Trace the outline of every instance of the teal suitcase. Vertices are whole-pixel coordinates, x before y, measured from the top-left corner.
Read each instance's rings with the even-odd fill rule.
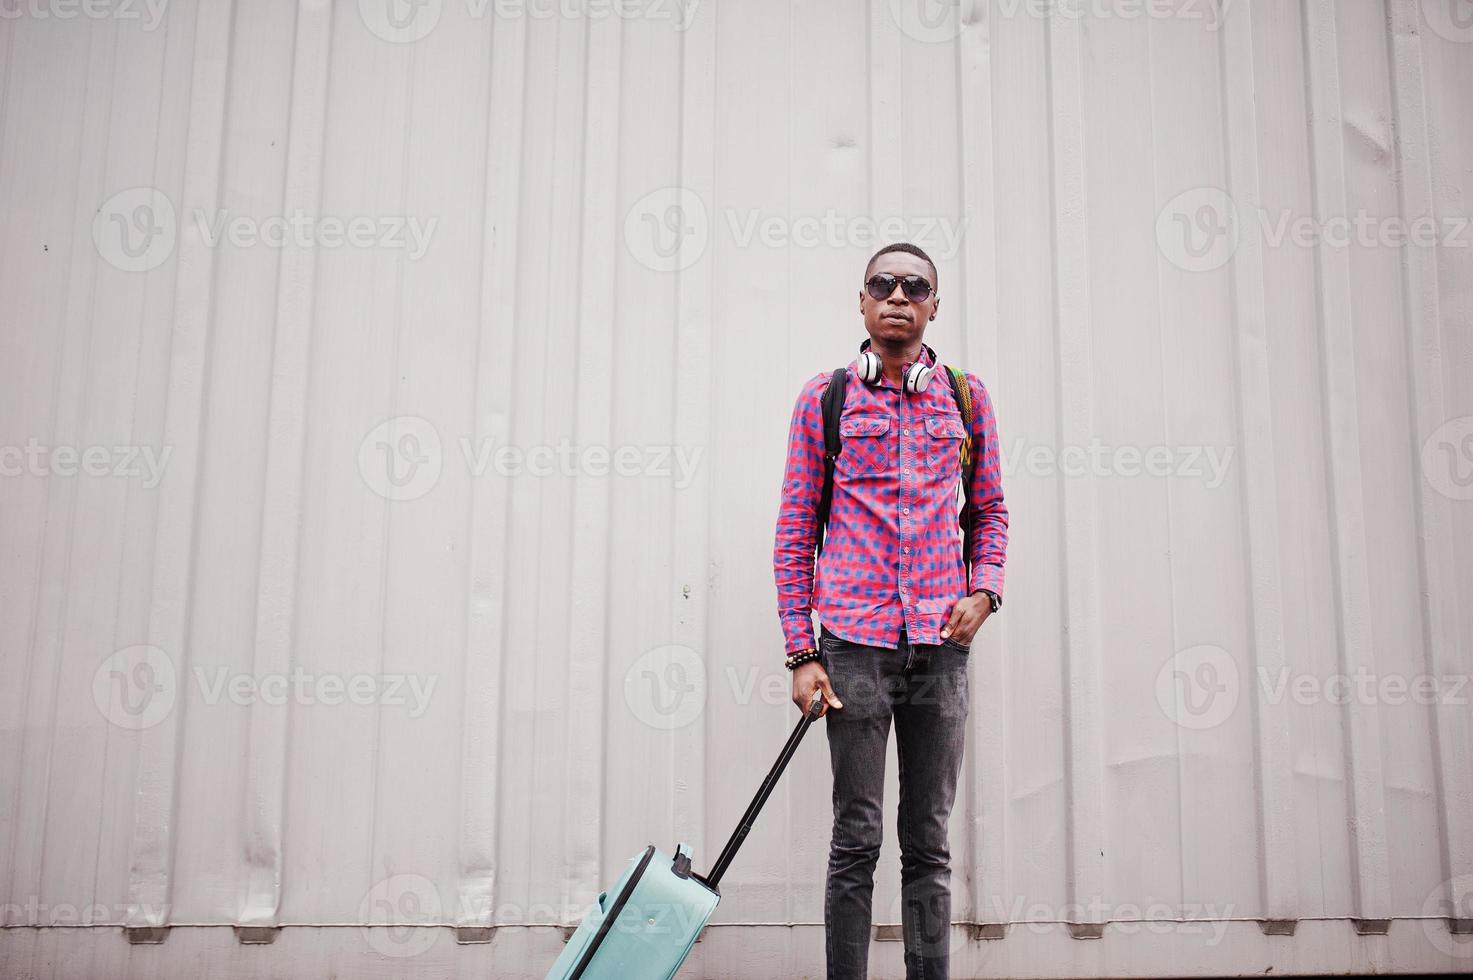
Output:
[[[684,841],[676,844],[674,854],[667,854],[651,844],[634,856],[612,888],[599,894],[548,973],[547,980],[669,980],[676,975],[720,900],[719,882],[814,718],[819,691],[799,722],[711,871],[704,877],[691,870],[691,850]]]

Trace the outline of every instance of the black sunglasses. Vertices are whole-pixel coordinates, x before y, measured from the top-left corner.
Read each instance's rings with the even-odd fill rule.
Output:
[[[932,293],[933,287],[924,277],[917,275],[908,275],[902,278],[886,273],[880,273],[872,276],[866,281],[865,285],[870,296],[877,301],[883,301],[892,295],[897,285],[901,286],[907,299],[915,303],[924,302]]]

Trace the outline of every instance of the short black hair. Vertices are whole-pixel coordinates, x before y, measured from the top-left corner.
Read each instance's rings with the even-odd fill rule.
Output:
[[[925,261],[931,268],[933,289],[938,288],[939,275],[934,261],[918,246],[909,242],[897,242],[884,246],[872,255],[866,265],[866,278],[875,261],[883,255],[892,252],[904,252],[918,257]]]

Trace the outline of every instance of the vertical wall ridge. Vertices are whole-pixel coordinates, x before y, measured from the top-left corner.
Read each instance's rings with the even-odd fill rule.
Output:
[[[510,555],[511,487],[504,480],[472,479],[468,564],[469,568],[463,711],[457,925],[486,929],[494,924],[499,845],[501,721],[505,715],[503,677],[508,644],[506,588]],[[482,226],[482,270],[477,285],[480,300],[476,355],[473,360],[475,413],[470,430],[478,445],[488,439],[499,445],[506,443],[515,406],[512,385],[499,383],[504,363],[515,363],[515,317],[505,311],[519,307],[518,276],[501,279],[501,270],[514,261],[516,244],[520,239],[520,210],[527,58],[525,20],[510,19],[492,23],[487,102],[487,157]]]
[[[869,197],[872,215],[878,218],[903,213],[902,181],[904,174],[902,141],[886,134],[889,123],[895,119],[901,106],[890,93],[901,90],[901,68],[899,64],[898,31],[889,13],[887,0],[871,0],[866,6],[869,27],[867,55],[869,82],[869,154],[870,176]]]
[[[403,129],[397,147],[391,142],[384,156],[384,177],[380,185],[394,188],[388,213],[408,213],[415,102],[420,45],[416,43],[390,49],[402,55],[387,65],[385,75],[401,74],[403,81],[402,105]],[[372,781],[366,795],[373,801],[366,838],[368,849],[364,866],[375,881],[380,875],[398,873],[388,857],[394,849],[381,843],[385,793],[397,795],[390,779],[385,779],[385,704],[376,700],[371,710],[371,744],[366,754],[366,769]],[[394,501],[386,499],[376,503],[380,516],[379,561],[375,569],[378,598],[378,633],[374,645],[375,675],[384,677],[391,652],[393,607],[391,585],[397,549],[395,542],[407,520],[407,512]],[[401,253],[388,260],[374,256],[375,273],[379,262],[390,261],[392,311],[390,315],[392,348],[388,361],[388,418],[398,419],[409,365],[405,363],[405,331],[406,260]],[[394,104],[384,106],[385,118],[392,121]]]
[[[1239,244],[1231,262],[1235,359],[1234,368],[1238,431],[1242,447],[1241,488],[1246,509],[1244,524],[1250,603],[1245,613],[1252,627],[1251,663],[1259,671],[1278,677],[1287,667],[1283,623],[1283,597],[1279,553],[1281,546],[1277,509],[1278,480],[1274,459],[1274,419],[1269,361],[1262,234],[1256,216],[1262,212],[1258,167],[1260,156],[1257,128],[1255,53],[1252,0],[1243,0],[1220,32],[1223,111],[1228,156],[1228,198],[1239,206]],[[1257,857],[1263,916],[1277,920],[1297,918],[1299,901],[1294,855],[1293,759],[1291,753],[1288,703],[1268,697],[1263,684],[1253,683],[1255,781],[1260,850]]]
[[[216,261],[214,251],[196,235],[180,234],[177,251],[177,276],[171,338],[164,445],[174,447],[173,463],[160,483],[148,637],[172,661],[177,676],[183,678],[190,656],[188,645],[203,449],[201,440],[206,412],[204,381],[208,359]],[[180,696],[165,721],[141,731],[130,859],[129,905],[125,925],[142,928],[167,926],[171,907],[181,742],[186,701]],[[199,5],[197,11],[183,190],[179,215],[211,210],[219,203],[235,6],[233,2]]]
[[[275,327],[273,341],[253,655],[254,676],[288,676],[294,655],[306,454],[306,412],[314,314],[316,250],[293,244],[284,248],[278,263]],[[237,917],[241,925],[270,927],[279,924],[284,876],[283,836],[292,706],[258,698],[250,704],[244,795],[242,858],[247,864],[245,894]],[[326,104],[332,52],[332,12],[328,2],[302,2],[297,8],[283,205],[283,214],[320,213]]]
[[[953,48],[957,80],[957,121],[962,229],[961,258],[957,271],[962,280],[958,358],[961,365],[984,381],[997,407],[1007,404],[1001,371],[997,283],[994,141],[992,66],[992,25],[988,3],[961,4],[956,15],[962,18]],[[1006,757],[1009,666],[1008,617],[990,617],[972,646],[989,666],[987,683],[973,683],[972,738],[965,787],[967,864],[963,874],[970,885],[968,919],[980,925],[988,908],[1000,907],[984,901],[983,894],[1009,895],[1007,814],[1008,775],[998,761]],[[999,438],[1005,429],[1006,419],[999,424]]]
[[[1420,32],[1420,14],[1415,0],[1386,0],[1392,70],[1393,118],[1398,160],[1399,214],[1409,222],[1436,215]],[[1424,664],[1440,688],[1446,679],[1468,676],[1455,609],[1458,577],[1453,547],[1454,527],[1449,499],[1431,486],[1426,473],[1418,471],[1415,486],[1417,552],[1421,575],[1421,621]],[[1459,872],[1473,867],[1473,760],[1468,751],[1473,742],[1467,708],[1440,697],[1430,705],[1429,734],[1436,771],[1442,872],[1452,890],[1448,897],[1454,909],[1473,908],[1473,876]],[[1442,373],[1445,360],[1437,253],[1422,246],[1404,246],[1400,251],[1410,396],[1410,435],[1413,447],[1421,447],[1449,417]]]
[[[1066,889],[1070,906],[1078,912],[1075,937],[1098,936],[1105,892],[1103,767],[1099,653],[1100,627],[1097,579],[1096,494],[1092,475],[1060,477],[1061,537],[1063,568],[1065,714],[1068,788]],[[1049,18],[1047,32],[1050,121],[1051,199],[1054,253],[1054,297],[1058,363],[1058,447],[1085,446],[1094,432],[1093,371],[1087,242],[1083,108],[1084,76],[1082,28],[1078,18]]]
[[[72,482],[48,481],[45,493],[45,523],[36,571],[38,581],[27,638],[23,686],[25,702],[11,848],[12,864],[5,881],[12,897],[20,885],[25,898],[44,896],[49,820],[66,634],[69,626],[71,567],[75,544],[77,486]],[[68,232],[83,254],[75,246],[69,255],[58,368],[51,395],[48,438],[55,444],[67,440],[78,443],[86,418],[96,309],[96,259],[86,250],[91,223],[90,210],[105,192],[108,121],[113,106],[110,99],[86,101],[79,130],[80,147]],[[113,46],[94,43],[99,30],[88,34],[86,89],[92,90],[92,77],[113,75]],[[12,910],[20,911],[21,902],[8,901],[0,918],[0,925],[8,925]],[[97,156],[87,159],[88,149],[97,149]],[[46,29],[32,24],[33,31]]]
[[[708,242],[701,259],[675,273],[676,303],[676,334],[673,355],[674,451],[709,447],[712,437],[710,402],[713,388],[711,369],[712,290],[715,246]],[[673,606],[672,643],[693,649],[705,666],[709,680],[715,654],[709,633],[710,461],[695,468],[690,486],[673,488],[674,533],[672,537]],[[714,10],[694,19],[680,35],[679,187],[715,209],[715,19]],[[679,833],[694,835],[693,851],[714,854],[703,838],[708,821],[706,779],[693,779],[674,790],[674,825]],[[706,683],[707,707],[686,736],[671,736],[676,750],[676,772],[697,772],[706,766],[712,685]],[[672,474],[680,474],[681,467],[672,464]]]
[[[608,445],[612,443],[614,339],[607,314],[616,307],[619,180],[619,136],[621,85],[600,84],[597,79],[621,79],[623,25],[618,18],[594,23],[587,32],[583,130],[586,162],[582,173],[583,208],[577,308],[577,371],[574,424],[578,445]],[[611,580],[609,534],[612,496],[608,481],[580,475],[574,484],[568,679],[567,702],[569,716],[580,720],[579,731],[607,731],[609,604],[605,583]],[[585,903],[600,890],[605,774],[604,752],[574,752],[570,746],[563,812],[563,859],[569,868],[560,878],[559,922],[571,925],[580,917]],[[587,161],[614,161],[609,167],[590,166]]]
[[[1374,673],[1375,660],[1369,610],[1371,601],[1363,493],[1350,268],[1345,250],[1322,246],[1315,248],[1316,274],[1320,303],[1316,311],[1320,330],[1330,488],[1331,535],[1340,668],[1349,677],[1360,671]],[[1347,799],[1349,805],[1355,913],[1361,919],[1381,919],[1387,915],[1390,900],[1385,811],[1377,704],[1346,700],[1342,714],[1348,756]],[[1311,120],[1312,178],[1315,217],[1322,228],[1331,217],[1344,217],[1346,197],[1338,41],[1333,0],[1309,0],[1304,8]]]

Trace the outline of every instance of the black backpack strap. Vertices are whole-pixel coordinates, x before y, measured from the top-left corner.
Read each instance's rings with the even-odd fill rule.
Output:
[[[821,400],[825,443],[823,481],[816,514],[817,532],[816,556],[821,554],[831,507],[835,462],[842,449],[840,433],[840,420],[845,398],[847,375],[847,368],[840,368],[835,370]]]
[[[962,370],[948,368],[946,372],[967,433],[962,450],[962,472],[963,504],[959,518],[963,533],[963,558],[964,568],[968,569],[968,588],[970,591],[970,564],[973,551],[974,523],[970,497],[976,460],[975,448],[972,444],[972,403],[969,389],[965,388],[965,380]]]

